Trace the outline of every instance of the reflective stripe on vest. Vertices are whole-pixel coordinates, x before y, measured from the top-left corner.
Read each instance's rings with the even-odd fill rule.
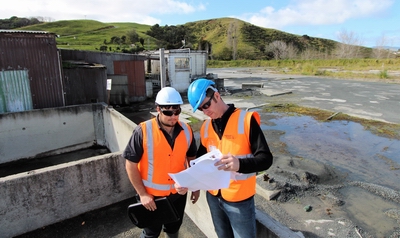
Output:
[[[236,109],[232,114],[227,124],[221,139],[212,127],[212,120],[210,119],[205,121],[201,130],[202,139],[201,143],[206,147],[209,152],[211,148],[210,145],[214,145],[221,150],[224,155],[230,153],[238,159],[245,159],[255,157],[251,152],[249,137],[250,123],[253,114],[257,120],[257,117],[254,112],[247,112],[242,110]],[[226,200],[232,202],[242,201],[255,194],[256,176],[256,172],[243,174],[241,173],[234,173],[235,177],[231,179],[229,188],[220,189],[222,197]],[[218,194],[218,190],[209,190],[210,193],[214,195]]]
[[[169,191],[173,189],[175,189],[174,188],[173,184],[158,184],[153,182],[154,170],[154,152],[156,148],[155,148],[153,143],[152,142],[154,141],[153,134],[154,133],[153,128],[153,124],[152,120],[149,120],[145,122],[146,130],[147,142],[148,140],[147,147],[148,168],[147,173],[147,180],[142,179],[144,186],[150,188],[162,191]],[[186,123],[180,123],[178,124],[182,126],[186,141],[187,141],[188,149],[190,146],[191,138],[191,134],[189,129]],[[183,166],[186,168],[186,159]]]
[[[245,123],[244,122],[246,114],[246,111],[241,110],[240,113],[239,117],[238,122],[237,134],[243,134],[245,133],[245,129],[244,127]],[[238,173],[235,175],[235,179],[238,180],[245,180],[251,177],[256,175],[256,173],[252,173],[244,174]],[[208,131],[209,127],[211,124],[211,119],[209,119],[205,121],[205,123],[204,138],[208,138]],[[241,159],[252,158],[255,156],[252,154],[245,154],[243,155],[235,155],[236,158]]]

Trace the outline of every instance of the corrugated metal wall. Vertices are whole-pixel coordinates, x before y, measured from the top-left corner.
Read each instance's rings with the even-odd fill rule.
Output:
[[[95,63],[104,65],[107,69],[107,74],[114,75],[112,74],[117,74],[114,69],[114,61],[145,61],[146,57],[142,55],[127,54],[121,53],[96,52],[92,51],[70,50],[65,49],[60,50],[63,61],[81,61],[91,63]]]
[[[11,112],[17,112],[29,110],[32,110],[32,100],[30,87],[28,74],[28,70],[9,70],[7,71],[0,71],[0,113]]]
[[[128,103],[144,101],[146,98],[145,69],[144,62],[147,59],[146,56],[140,55],[118,53],[96,52],[60,49],[63,61],[84,61],[84,62],[101,64],[106,67],[108,78],[112,78],[111,75],[126,75],[128,78],[128,95],[123,94],[127,91],[121,91],[121,95],[113,95],[114,102],[109,101],[111,104],[119,102],[123,104],[128,97]],[[115,100],[119,97],[120,100]],[[112,85],[112,92],[114,92]]]
[[[64,80],[66,96],[66,105],[73,105],[91,103],[103,102],[107,103],[107,95],[106,90],[107,76],[105,67],[74,67],[72,68],[64,68]]]
[[[27,70],[28,74],[32,99],[32,103],[33,109],[47,108],[52,107],[64,106],[64,98],[62,84],[62,75],[58,51],[56,45],[55,35],[43,32],[34,32],[8,31],[0,30],[0,70]],[[20,80],[20,78],[9,78],[12,76],[6,76],[10,80]]]
[[[129,102],[133,102],[142,101],[146,100],[147,96],[146,95],[146,89],[145,74],[144,61],[140,61],[114,61],[114,70],[115,74],[120,75],[127,75],[128,79],[128,84]]]
[[[191,62],[192,76],[193,78],[202,77],[206,76],[207,72],[207,55],[205,52],[199,51],[201,52],[196,52],[191,55]]]
[[[110,93],[110,99],[109,103],[111,104],[118,105],[129,105],[129,101],[128,82],[128,76],[126,75],[108,75],[108,79],[112,79],[112,85]]]

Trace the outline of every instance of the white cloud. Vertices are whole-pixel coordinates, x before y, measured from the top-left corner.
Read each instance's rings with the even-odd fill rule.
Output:
[[[162,22],[157,16],[172,14],[190,14],[198,11],[202,11],[206,8],[203,4],[195,5],[187,3],[183,0],[114,0],[112,1],[106,0],[38,0],[34,1],[30,0],[14,0],[3,3],[0,9],[0,18],[8,18],[12,16],[25,17],[42,17],[51,18],[55,20],[88,19],[98,20],[104,22],[133,22],[151,25]]]
[[[286,26],[305,25],[320,25],[339,24],[351,19],[367,17],[378,14],[389,8],[393,4],[393,0],[383,0],[379,1],[373,0],[332,0],[328,1],[324,0],[293,0],[290,5],[280,9],[275,9],[272,7],[268,6],[264,8],[257,13],[244,15],[243,17],[237,17],[243,20],[262,27],[281,29]]]

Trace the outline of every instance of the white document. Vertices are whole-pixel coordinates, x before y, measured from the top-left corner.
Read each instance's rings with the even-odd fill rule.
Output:
[[[221,158],[222,154],[218,149],[216,149],[194,160],[190,161],[191,167],[185,170],[178,173],[174,174],[169,173],[170,177],[179,185],[182,187],[187,187],[189,191],[204,190],[212,190],[224,188],[228,188],[229,186],[231,173],[228,171],[218,170],[218,166],[213,165]]]

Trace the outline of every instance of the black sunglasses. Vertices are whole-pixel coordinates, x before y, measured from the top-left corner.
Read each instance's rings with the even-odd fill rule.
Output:
[[[197,109],[201,111],[202,111],[209,108],[214,97],[214,93],[213,93],[208,101],[202,105],[202,106]]]
[[[163,114],[166,116],[171,116],[173,115],[178,116],[181,112],[181,108],[179,108],[175,110],[165,110],[161,108],[160,109],[160,110],[162,113]]]

